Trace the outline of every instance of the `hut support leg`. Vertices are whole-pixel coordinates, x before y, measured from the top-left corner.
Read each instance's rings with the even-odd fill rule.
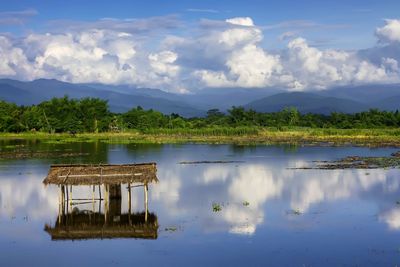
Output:
[[[130,218],[131,214],[131,187],[129,182],[128,185],[128,220],[130,225],[131,223],[131,216]]]
[[[108,209],[108,201],[109,203],[108,194],[108,186],[106,183],[104,186],[104,199],[105,197],[104,206],[104,210],[105,222],[107,225]]]
[[[102,199],[101,190],[101,186],[99,183],[98,187],[99,195],[99,213],[101,213],[101,203]]]
[[[72,200],[73,197],[72,192],[72,185],[70,185],[70,199],[69,203],[72,209],[72,203],[73,205]]]
[[[92,204],[93,214],[95,211],[95,185],[93,185],[92,196]]]
[[[64,215],[65,211],[65,186],[63,185],[61,185],[61,205],[62,215]]]
[[[58,186],[59,188],[59,206],[58,219],[59,223],[61,221],[62,207],[62,189],[60,185]]]
[[[68,186],[65,187],[66,197],[66,203],[67,201],[66,206],[66,212],[68,215],[69,210],[68,206],[69,208],[69,199]]]
[[[144,196],[145,212],[145,222],[147,222],[148,212],[148,186],[146,183],[144,186]]]

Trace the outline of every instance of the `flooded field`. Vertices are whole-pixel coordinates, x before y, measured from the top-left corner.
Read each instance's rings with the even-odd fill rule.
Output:
[[[98,142],[61,144],[30,140],[1,141],[0,147],[4,157],[0,161],[0,266],[118,266],[143,264],[153,266],[393,266],[400,264],[400,170],[391,168],[381,169],[306,169],[316,161],[329,161],[351,156],[389,156],[398,150],[388,148],[258,146],[202,145],[159,145],[109,144]],[[123,164],[141,162],[156,162],[158,182],[149,183],[147,195],[141,186],[132,186],[130,195],[126,185],[121,187],[121,199],[107,201],[102,188],[87,185],[73,186],[74,201],[62,201],[59,186],[50,184],[46,186],[42,183],[52,164],[88,163]],[[18,157],[9,156],[17,151]]]

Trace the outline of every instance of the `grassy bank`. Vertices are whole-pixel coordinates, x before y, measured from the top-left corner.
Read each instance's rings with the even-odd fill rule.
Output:
[[[400,129],[333,129],[288,127],[280,128],[265,128],[243,127],[241,128],[217,128],[195,129],[158,129],[142,131],[131,131],[116,133],[107,132],[103,133],[83,133],[74,135],[68,134],[53,134],[37,132],[35,133],[28,132],[24,133],[0,133],[0,139],[41,139],[47,142],[62,143],[86,141],[95,141],[99,140],[103,142],[114,143],[198,143],[221,144],[299,144],[318,145],[322,144],[333,145],[350,145],[348,144],[367,146],[396,146],[400,147]]]

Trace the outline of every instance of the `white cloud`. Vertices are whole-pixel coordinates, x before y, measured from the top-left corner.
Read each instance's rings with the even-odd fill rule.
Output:
[[[383,27],[377,28],[375,33],[381,42],[400,42],[400,19],[387,19],[385,20],[385,24]]]
[[[231,24],[245,26],[254,26],[253,20],[249,17],[238,17],[234,18],[228,19],[225,21]]]
[[[195,30],[178,36],[167,31],[171,29],[177,30],[182,24],[173,16],[123,20],[105,19],[93,22],[77,23],[57,22],[57,25],[67,25],[64,32],[60,31],[46,34],[33,33],[19,39],[0,35],[0,76],[26,80],[41,78],[52,78],[75,83],[95,82],[107,84],[128,84],[145,87],[153,87],[176,92],[185,92],[204,87],[235,87],[258,88],[271,86],[299,90],[319,90],[338,85],[351,85],[367,83],[385,83],[400,82],[399,73],[398,58],[392,55],[380,54],[378,59],[370,60],[356,51],[346,51],[334,49],[321,49],[311,46],[307,40],[300,37],[294,39],[292,31],[281,37],[289,40],[286,48],[279,51],[268,51],[263,44],[263,31],[248,17],[229,18],[224,21],[202,21]],[[386,20],[386,25],[376,30],[376,34],[381,42],[391,42],[391,47],[400,41],[399,20]]]
[[[12,40],[11,40],[4,36],[0,36],[0,76],[11,77],[19,79],[31,79],[36,75],[34,74],[35,70],[29,62],[22,48],[14,47]]]
[[[358,84],[373,82],[397,82],[399,78],[397,71],[393,71],[393,60],[389,69],[384,64],[379,66],[373,64],[365,60],[359,59],[355,52],[350,52],[330,49],[326,50],[320,50],[314,47],[309,46],[306,40],[302,38],[297,38],[289,42],[288,47],[288,51],[283,63],[285,68],[295,80],[304,89],[311,88],[322,89],[335,85]]]
[[[162,75],[175,76],[178,74],[179,70],[179,66],[173,64],[177,59],[177,54],[171,51],[163,51],[159,53],[150,54],[149,57],[151,67],[152,67],[157,74]]]

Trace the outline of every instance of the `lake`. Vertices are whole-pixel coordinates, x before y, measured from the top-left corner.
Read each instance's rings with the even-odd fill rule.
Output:
[[[393,266],[400,263],[400,203],[400,169],[350,170],[310,170],[292,169],[297,167],[310,166],[315,160],[333,160],[352,155],[373,156],[387,156],[398,150],[390,148],[265,146],[209,145],[156,145],[110,144],[99,142],[61,144],[34,140],[2,140],[0,146],[2,151],[27,150],[36,152],[79,153],[74,156],[60,158],[56,155],[33,158],[0,160],[0,266],[118,266],[133,265],[164,266]],[[50,230],[56,227],[59,216],[59,187],[52,185],[45,187],[42,181],[47,175],[50,165],[56,163],[135,163],[156,161],[159,183],[149,184],[148,201],[148,214],[157,227],[152,238],[102,238],[100,233],[84,239],[55,239]],[[143,188],[132,188],[131,205],[133,219],[141,220],[145,208]],[[75,203],[69,211],[93,217],[90,212],[102,216],[102,201],[96,201],[94,206],[89,202]],[[84,199],[93,196],[89,186],[74,187],[74,197]],[[123,215],[128,212],[127,189],[123,187],[119,210]],[[202,164],[179,164],[184,161],[224,161],[228,162]]]

